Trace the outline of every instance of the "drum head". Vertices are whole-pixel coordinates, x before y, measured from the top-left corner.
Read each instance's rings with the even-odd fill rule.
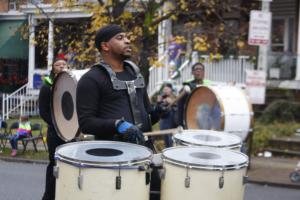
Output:
[[[121,142],[107,141],[88,141],[84,142],[75,142],[67,144],[61,146],[57,149],[55,154],[55,158],[63,162],[72,163],[76,165],[92,166],[99,167],[130,166],[136,164],[134,163],[150,162],[152,155],[152,151],[144,146],[133,144]]]
[[[163,160],[166,162],[177,165],[187,167],[203,169],[212,170],[222,170],[239,169],[248,166],[248,157],[242,153],[230,150],[217,148],[203,147],[174,147],[170,148],[164,150],[162,154]]]
[[[175,134],[174,137],[176,141],[177,142],[183,145],[207,146],[213,147],[224,148],[229,148],[240,147],[242,143],[242,140],[238,136],[224,132],[219,131],[205,130],[194,130],[188,129],[190,130],[185,130],[184,129],[182,133]]]
[[[70,141],[76,137],[80,134],[76,107],[76,92],[77,82],[79,79],[87,70],[78,70],[73,72],[67,71],[61,72],[56,78],[54,82],[52,90],[51,113],[53,121],[54,126],[60,138],[65,141]]]
[[[215,94],[208,87],[202,86],[193,90],[192,94],[188,98],[187,103],[185,107],[184,120],[185,118],[185,128],[190,129],[203,129],[207,130],[212,129],[217,130],[221,130],[224,126],[222,122],[224,121],[222,114],[221,116],[221,111],[220,106]],[[216,116],[211,115],[213,114],[212,110],[215,109],[214,114]]]

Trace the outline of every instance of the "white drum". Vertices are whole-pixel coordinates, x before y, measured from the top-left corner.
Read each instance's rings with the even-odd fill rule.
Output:
[[[242,141],[240,137],[235,135],[224,132],[218,131],[208,130],[204,130],[188,129],[174,135],[174,140],[176,144],[176,145],[191,146],[203,146],[219,148],[223,148],[230,149],[238,151],[240,151],[242,145]]]
[[[185,128],[190,129],[195,129],[218,130],[223,131],[237,135],[243,140],[246,140],[249,132],[250,130],[251,132],[253,112],[252,107],[248,97],[243,90],[235,86],[223,85],[218,86],[201,86],[193,90],[187,101],[184,114],[184,118]]]
[[[84,73],[88,72],[88,69],[85,70],[80,70],[66,71],[59,73],[54,82],[52,91],[51,108],[51,114],[53,119],[53,123],[58,135],[63,141],[69,141],[80,135],[79,128],[78,119],[76,107],[76,93],[77,83]]]
[[[202,147],[175,147],[173,148],[165,149],[162,154],[163,162],[163,166],[165,170],[165,174],[161,181],[161,200],[194,200],[198,199],[213,200],[243,200],[245,187],[244,185],[246,170],[248,163],[248,157],[240,152],[218,148]]]
[[[145,147],[138,145],[128,143],[108,141],[92,141],[88,142],[75,142],[60,146],[56,151],[55,156],[57,164],[54,171],[56,178],[56,200],[116,200],[148,200],[150,191],[150,172],[149,167],[152,156],[152,151]]]

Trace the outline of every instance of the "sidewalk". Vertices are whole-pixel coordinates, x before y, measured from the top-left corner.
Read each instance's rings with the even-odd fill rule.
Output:
[[[282,158],[277,158],[251,157],[251,163],[250,168],[248,171],[249,181],[253,183],[287,187],[298,188],[300,189],[300,182],[296,183],[291,182],[289,176],[289,175],[295,168],[299,160],[300,159]]]

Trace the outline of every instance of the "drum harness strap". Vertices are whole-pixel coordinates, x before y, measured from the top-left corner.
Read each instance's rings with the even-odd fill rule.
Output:
[[[133,72],[136,77],[136,79],[135,80],[127,81],[123,81],[118,79],[115,72],[114,72],[108,64],[104,62],[100,62],[100,66],[104,68],[110,77],[113,87],[114,90],[127,90],[128,96],[129,94],[130,105],[135,125],[140,128],[142,127],[142,122],[140,109],[138,107],[138,101],[137,97],[136,88],[144,88],[145,86],[145,82],[143,77],[140,72],[139,68],[136,65],[136,64],[131,61],[125,59],[124,63],[128,65],[123,65],[129,69],[128,71]],[[121,179],[120,170],[119,168],[119,173],[117,177],[116,178],[116,188],[117,190],[121,189]],[[149,184],[150,180],[150,171],[148,166],[146,170],[138,169],[141,171],[146,171],[146,184]],[[145,138],[146,141],[148,141],[148,138]]]
[[[109,65],[103,62],[100,62],[100,66],[104,68],[110,77],[111,81],[113,85],[113,89],[118,90],[127,90],[127,92],[129,96],[130,103],[132,114],[133,114],[134,124],[140,128],[142,127],[141,113],[138,107],[138,101],[136,93],[136,88],[144,88],[145,84],[144,79],[140,72],[139,68],[132,62],[127,60],[123,62],[127,64],[126,67],[129,65],[131,67],[127,67],[131,70],[128,71],[133,71],[135,74],[136,78],[135,80],[127,81],[123,81],[118,79],[115,72],[113,71]]]

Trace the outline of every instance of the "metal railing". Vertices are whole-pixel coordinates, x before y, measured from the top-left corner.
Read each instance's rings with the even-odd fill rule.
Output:
[[[29,89],[26,84],[14,92],[10,94],[3,94],[2,99],[2,119],[8,119],[13,116],[17,117],[21,115],[29,115],[34,116],[39,114],[38,109],[38,94],[33,89]]]
[[[199,61],[204,64],[205,68],[205,78],[210,80],[216,83],[226,83],[233,82],[238,85],[243,86],[246,80],[246,69],[254,69],[255,64],[249,60],[249,56],[241,56],[235,57],[231,56],[227,58],[222,57],[224,56],[217,57],[213,57],[204,55],[199,58],[196,52],[193,52],[192,60],[185,60],[181,66],[178,71],[179,75],[173,75],[174,79],[169,74],[168,64],[162,67],[154,67],[154,66],[149,69],[150,73],[148,91],[149,96],[154,95],[160,88],[163,83],[167,81],[169,82],[173,82],[179,90],[184,81],[188,80],[193,78],[191,71],[191,68],[193,64]]]
[[[167,56],[165,53],[161,58],[161,59],[156,62],[153,66],[149,68],[149,79],[147,91],[148,91],[148,95],[150,96],[154,95],[155,92],[159,90],[164,81],[168,80],[168,73],[169,69],[167,64]]]

